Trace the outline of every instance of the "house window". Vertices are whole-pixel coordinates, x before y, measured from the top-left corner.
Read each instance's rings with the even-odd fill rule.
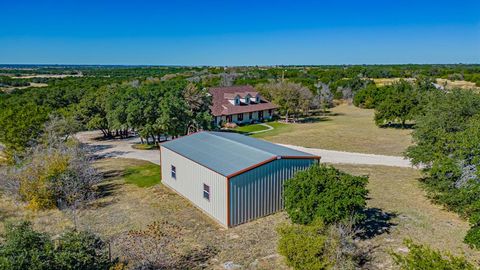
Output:
[[[256,103],[260,103],[260,97],[258,96],[256,96]]]
[[[176,179],[176,167],[172,165],[171,166],[171,177],[174,179]]]
[[[268,112],[271,117],[273,114],[273,110],[271,109],[269,109]]]
[[[258,111],[258,115],[259,119],[262,119],[263,117],[263,111]]]
[[[240,103],[240,99],[239,98],[235,98],[235,105],[239,105]]]
[[[249,112],[249,120],[252,120],[253,116],[253,112]]]
[[[210,201],[210,186],[209,186],[205,184],[203,184],[203,198],[208,199],[206,200]]]
[[[231,123],[232,121],[232,115],[227,115],[226,117],[226,121],[227,123]]]
[[[238,121],[243,121],[243,113],[239,114],[237,116]]]

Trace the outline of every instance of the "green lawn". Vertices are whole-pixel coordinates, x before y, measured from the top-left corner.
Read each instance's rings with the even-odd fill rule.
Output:
[[[250,125],[240,126],[234,129],[233,130],[237,132],[244,133],[248,133],[260,131],[267,130],[268,128],[260,124],[254,124]]]
[[[152,163],[137,165],[125,169],[124,176],[124,180],[125,182],[137,185],[139,187],[150,187],[160,183],[161,179],[161,175],[160,166]]]
[[[159,149],[159,146],[156,144],[134,144],[133,143],[132,148],[140,150],[150,150]]]
[[[293,130],[293,128],[291,125],[279,122],[268,122],[270,123],[266,123],[275,129],[265,132],[256,134],[252,134],[252,137],[257,138],[262,138],[266,137],[275,136],[279,134],[286,133],[287,133]]]

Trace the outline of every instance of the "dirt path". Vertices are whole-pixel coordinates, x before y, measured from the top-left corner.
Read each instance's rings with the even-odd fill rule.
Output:
[[[360,153],[329,150],[313,148],[309,148],[291,145],[279,144],[280,145],[301,151],[316,155],[321,156],[321,161],[326,163],[339,164],[348,164],[371,165],[377,165],[409,168],[413,167],[409,160],[399,156],[392,156]]]
[[[97,131],[79,132],[76,136],[80,141],[92,147],[96,155],[101,157],[124,158],[130,158],[148,161],[156,164],[160,164],[160,154],[158,150],[139,150],[132,148],[132,145],[140,142],[139,138],[104,140],[96,140],[95,138],[101,137],[101,132]],[[348,152],[311,148],[307,148],[298,146],[279,144],[290,148],[321,156],[321,161],[326,163],[339,164],[377,165],[400,167],[412,167],[411,163],[402,157]]]
[[[148,161],[156,164],[160,164],[160,154],[158,150],[140,150],[132,148],[133,144],[140,143],[140,138],[134,137],[126,139],[99,140],[95,138],[101,138],[102,134],[100,131],[88,131],[86,132],[81,132],[76,134],[76,138],[87,145],[92,148],[93,152],[100,158],[128,158]]]
[[[270,131],[274,129],[273,127],[269,125],[264,123],[262,123],[258,124],[265,127],[268,129],[256,131],[250,132],[247,134],[256,134],[265,132]]]

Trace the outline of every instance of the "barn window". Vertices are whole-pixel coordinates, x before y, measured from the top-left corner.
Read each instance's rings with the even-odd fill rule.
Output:
[[[210,201],[210,187],[208,185],[204,184],[203,185],[203,197],[209,201]]]
[[[176,167],[172,165],[171,166],[171,177],[174,179],[176,179]]]

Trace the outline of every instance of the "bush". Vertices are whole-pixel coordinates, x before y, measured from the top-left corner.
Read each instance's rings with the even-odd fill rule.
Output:
[[[56,266],[61,269],[108,269],[112,264],[110,261],[105,243],[99,238],[93,234],[87,232],[77,231],[71,231],[64,234],[59,240],[55,252],[55,258]]]
[[[109,269],[114,263],[109,260],[106,248],[101,239],[90,233],[75,231],[65,233],[54,243],[48,235],[34,231],[29,222],[23,222],[16,225],[10,224],[6,226],[5,241],[0,247],[0,269],[86,269]]]
[[[295,224],[291,225],[285,224],[278,226],[277,231],[280,236],[278,247],[279,253],[285,257],[288,265],[296,269],[340,269],[344,270],[349,269],[357,269],[363,256],[363,254],[354,242],[354,238],[356,234],[351,224],[335,224],[327,226],[320,220],[318,219],[309,225],[301,225]]]
[[[360,221],[366,217],[362,211],[366,204],[366,198],[367,194],[366,185],[368,181],[368,177],[353,176],[326,165],[315,165],[304,171],[298,172],[293,178],[286,181],[284,194],[285,208],[289,216],[294,223],[307,224],[318,218],[322,219],[327,225],[338,221],[344,221],[352,217],[356,221]]]
[[[31,224],[27,222],[23,222],[17,225],[11,224],[6,225],[6,231],[4,236],[5,240],[0,246],[0,269],[50,269],[53,264],[53,245],[50,239],[46,235],[36,232],[31,228]]]
[[[470,246],[472,248],[480,249],[480,226],[477,225],[470,228],[466,235],[464,239],[464,242]]]
[[[331,267],[331,263],[323,255],[325,251],[326,237],[325,235],[326,227],[320,220],[310,225],[281,225],[276,229],[280,236],[278,247],[279,253],[286,258],[287,265],[292,267],[295,269],[324,269]]]
[[[405,240],[404,243],[409,250],[408,254],[391,253],[395,263],[402,269],[407,270],[417,269],[448,270],[473,270],[477,268],[463,257],[456,257],[448,253],[443,255],[439,250],[434,250],[429,247],[413,243],[412,240]]]

